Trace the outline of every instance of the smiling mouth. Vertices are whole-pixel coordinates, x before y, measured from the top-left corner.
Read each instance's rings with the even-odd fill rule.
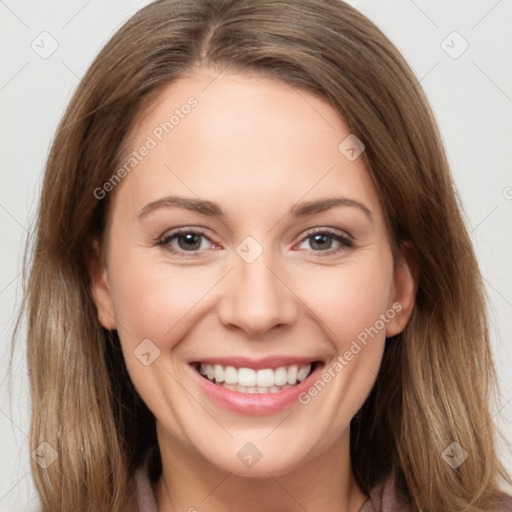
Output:
[[[250,394],[278,393],[282,391],[293,387],[305,380],[315,369],[319,362],[315,361],[308,364],[297,364],[282,366],[274,369],[270,368],[255,369],[244,367],[239,368],[227,365],[196,363],[195,367],[202,377],[216,385],[236,392]]]

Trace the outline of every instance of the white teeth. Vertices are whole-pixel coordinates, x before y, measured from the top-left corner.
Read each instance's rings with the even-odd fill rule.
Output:
[[[298,371],[298,366],[296,365],[291,365],[293,366],[288,367],[287,374],[287,380],[288,384],[293,385],[295,385],[297,381]]]
[[[214,376],[215,378],[215,374],[214,367],[211,365],[207,365],[206,370],[206,374],[209,380],[213,380]]]
[[[256,373],[253,369],[247,368],[240,368],[238,371],[238,384],[243,386],[250,387],[254,387],[256,384]]]
[[[288,384],[282,386],[260,387],[248,387],[240,385],[236,385],[228,384],[222,383],[224,384],[217,384],[220,386],[230,390],[248,394],[277,393],[288,388],[293,387]]]
[[[298,371],[297,379],[301,382],[306,379],[309,374],[311,369],[311,365],[307,365],[309,366],[303,367]]]
[[[227,366],[224,370],[224,379],[226,384],[238,384],[238,380],[237,371],[234,367],[230,366]],[[210,365],[206,365],[207,369],[212,366]],[[209,380],[213,380],[209,378],[209,376],[208,375]]]
[[[305,380],[309,375],[311,371],[312,365],[310,364],[300,366],[298,365],[283,366],[275,369],[264,369],[256,370],[245,367],[238,369],[232,366],[225,366],[218,364],[213,365],[209,364],[201,364],[199,368],[199,372],[217,385],[222,386],[229,390],[252,394],[259,393],[277,393],[282,390],[287,389]]]
[[[260,387],[269,387],[274,385],[274,371],[271,369],[265,369],[261,370],[258,370],[256,376],[257,382],[257,386]]]
[[[288,375],[287,371],[285,367],[280,367],[275,370],[274,375],[275,386],[282,386],[286,384],[287,384],[288,379]]]
[[[214,373],[216,382],[220,383],[224,381],[224,370],[222,366],[220,365],[214,365]]]

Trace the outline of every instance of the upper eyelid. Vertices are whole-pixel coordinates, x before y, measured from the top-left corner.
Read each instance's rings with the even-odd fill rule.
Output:
[[[325,227],[319,227],[317,228],[313,228],[306,230],[303,236],[303,239],[318,233],[320,234],[323,233],[345,237],[353,240],[355,239],[353,235],[345,230],[339,228]]]

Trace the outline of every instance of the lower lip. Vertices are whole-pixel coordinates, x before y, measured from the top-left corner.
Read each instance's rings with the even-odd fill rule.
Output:
[[[230,410],[247,415],[264,415],[276,413],[298,402],[298,396],[309,388],[322,371],[323,364],[317,363],[315,369],[305,380],[290,388],[275,393],[251,394],[232,391],[222,386],[217,385],[204,378],[195,367],[191,366],[191,368],[203,389],[210,398],[219,405]]]

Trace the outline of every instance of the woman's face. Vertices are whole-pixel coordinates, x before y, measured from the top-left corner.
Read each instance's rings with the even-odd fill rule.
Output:
[[[348,447],[349,422],[367,398],[379,370],[386,337],[401,332],[411,312],[414,286],[406,262],[394,262],[381,207],[356,141],[331,105],[310,93],[259,76],[215,74],[204,71],[176,81],[164,91],[136,127],[125,172],[118,172],[106,234],[106,266],[95,273],[93,292],[104,327],[118,330],[128,371],[138,392],[156,417],[160,444],[238,475],[284,474],[318,457],[326,457]]]

